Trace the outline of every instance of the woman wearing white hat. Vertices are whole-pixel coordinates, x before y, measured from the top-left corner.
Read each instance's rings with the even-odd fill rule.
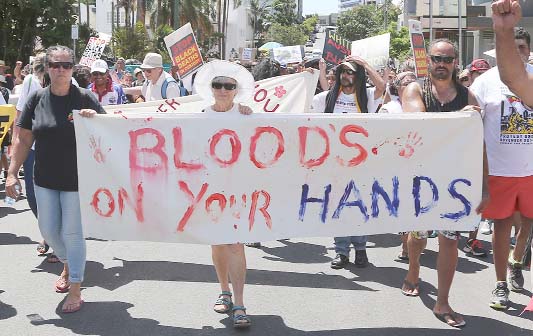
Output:
[[[205,100],[214,101],[214,104],[205,108],[205,113],[236,113],[247,114],[251,113],[251,109],[237,103],[250,99],[254,89],[254,79],[250,72],[240,65],[225,61],[215,60],[204,65],[197,74],[194,85],[197,93]],[[221,288],[221,293],[215,303],[214,311],[218,313],[233,313],[234,328],[248,328],[251,324],[251,320],[247,315],[243,300],[243,294],[246,275],[246,260],[243,244],[212,245],[212,258]],[[234,303],[232,299],[232,293],[229,286],[231,280],[234,296]]]

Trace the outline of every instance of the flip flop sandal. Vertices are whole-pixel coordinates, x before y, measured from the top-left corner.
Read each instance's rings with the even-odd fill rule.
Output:
[[[65,293],[69,291],[70,287],[70,282],[66,279],[62,277],[59,277],[57,281],[56,279],[55,286],[55,291],[58,293]]]
[[[409,256],[408,255],[403,253],[404,252],[400,252],[397,257],[398,260],[407,261],[409,260]]]
[[[39,256],[43,256],[44,255],[48,252],[49,248],[49,245],[45,243],[39,243],[36,249],[39,254]]]
[[[233,319],[233,324],[234,328],[240,329],[241,328],[247,328],[251,326],[251,320],[247,314],[246,313],[246,308],[243,306],[234,306],[232,309],[233,312],[240,310],[244,311],[244,314],[235,314],[234,312]]]
[[[82,299],[77,305],[69,305],[71,306],[75,306],[72,308],[62,308],[62,312],[65,313],[72,313],[76,312],[80,310],[84,302]]]
[[[225,314],[230,312],[233,305],[232,300],[231,302],[232,293],[227,291],[222,291],[221,293],[215,302],[213,309],[216,312],[221,314]],[[219,306],[217,305],[221,305],[225,307],[222,309],[217,309],[214,307]],[[224,297],[224,296],[228,296],[229,297]]]
[[[457,321],[458,314],[454,312],[439,313],[433,312],[436,317],[441,321],[452,327],[459,328],[463,327],[466,325],[466,321],[458,322]],[[449,323],[452,322],[453,320],[453,323]]]
[[[419,282],[415,283],[414,284],[406,280],[403,281],[403,285],[401,290],[402,294],[406,296],[415,297],[419,296],[420,292],[419,286],[420,280],[419,278]],[[419,292],[417,293],[412,292],[416,289]],[[404,290],[404,287],[407,287],[407,290]]]

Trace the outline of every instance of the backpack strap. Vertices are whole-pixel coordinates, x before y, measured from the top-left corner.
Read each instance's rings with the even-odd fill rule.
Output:
[[[163,99],[167,99],[167,90],[169,83],[173,83],[171,82],[178,83],[171,77],[166,77],[164,81],[161,88],[161,95]]]

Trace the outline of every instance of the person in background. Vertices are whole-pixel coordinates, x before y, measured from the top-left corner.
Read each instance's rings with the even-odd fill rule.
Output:
[[[155,53],[148,53],[145,57],[143,63],[140,67],[147,79],[143,85],[141,91],[146,101],[152,101],[180,97],[180,87],[176,80],[168,73],[163,70],[162,55]]]
[[[121,86],[113,82],[109,74],[109,70],[106,61],[100,59],[93,62],[91,69],[91,84],[89,84],[88,88],[94,95],[102,106],[113,105],[118,105],[127,103],[127,101],[123,90]]]
[[[83,88],[87,88],[91,82],[91,76],[90,67],[83,65],[78,64],[74,66],[73,73],[73,79],[77,82],[78,82],[79,87]]]
[[[121,83],[123,87],[132,87],[133,83],[133,76],[131,73],[127,72],[123,77]]]
[[[136,68],[133,73],[135,78],[135,79],[132,86],[141,86],[144,84],[145,80],[142,69],[138,68]]]
[[[125,68],[125,60],[123,57],[119,57],[117,60],[117,62],[115,64],[115,71],[119,80],[122,80],[123,77],[127,72]]]

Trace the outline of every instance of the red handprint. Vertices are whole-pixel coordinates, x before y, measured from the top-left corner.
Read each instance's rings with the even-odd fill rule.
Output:
[[[409,132],[408,136],[404,144],[397,143],[400,146],[399,155],[406,158],[410,158],[414,153],[416,147],[423,145],[421,136],[419,137],[417,132],[413,133]]]
[[[101,138],[99,137],[97,141],[94,137],[95,136],[91,136],[89,139],[89,144],[90,148],[94,151],[93,154],[94,159],[99,163],[103,163],[105,162],[105,158],[103,153],[101,149]]]

